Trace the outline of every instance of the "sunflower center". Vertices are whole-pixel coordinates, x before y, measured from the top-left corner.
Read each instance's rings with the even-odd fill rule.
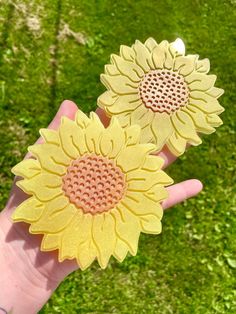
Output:
[[[113,208],[122,198],[125,192],[126,186],[125,177],[120,168],[115,165],[113,161],[101,156],[98,156],[94,154],[89,154],[73,161],[67,169],[67,173],[64,175],[62,188],[69,200],[79,208],[82,208],[83,212],[93,214],[105,212]]]
[[[139,90],[140,96],[144,105],[148,108],[155,112],[166,113],[170,114],[176,111],[181,107],[187,106],[189,95],[188,87],[182,76],[175,72],[167,70],[152,70],[145,75],[139,85]]]

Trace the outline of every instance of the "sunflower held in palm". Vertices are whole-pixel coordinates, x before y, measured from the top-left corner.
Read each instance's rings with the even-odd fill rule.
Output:
[[[121,261],[126,257],[127,253],[136,254],[140,232],[156,234],[161,233],[161,220],[163,212],[160,202],[167,198],[166,186],[173,182],[161,169],[163,162],[162,158],[149,154],[155,150],[155,144],[140,144],[140,127],[136,125],[123,129],[116,118],[112,119],[108,129],[104,127],[95,113],[91,113],[89,118],[79,110],[74,121],[63,116],[59,129],[55,130],[44,129],[40,130],[44,143],[30,146],[29,150],[34,158],[23,160],[12,169],[13,173],[24,178],[16,183],[30,197],[17,207],[12,216],[14,222],[22,221],[30,224],[29,232],[33,234],[44,234],[41,246],[42,251],[59,250],[59,262],[68,259],[76,259],[81,269],[86,269],[96,258],[102,269],[106,267],[111,256]]]

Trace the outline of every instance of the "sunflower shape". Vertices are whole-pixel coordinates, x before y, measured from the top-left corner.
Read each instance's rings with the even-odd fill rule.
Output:
[[[160,202],[167,197],[166,186],[172,183],[171,178],[161,170],[163,162],[162,158],[149,154],[155,150],[155,144],[140,144],[140,127],[136,125],[123,129],[116,118],[112,119],[108,129],[104,127],[95,113],[91,113],[89,118],[79,110],[74,121],[63,117],[58,131],[46,129],[39,130],[45,143],[32,145],[28,149],[34,157],[22,161],[12,169],[13,173],[24,178],[16,183],[23,191],[31,196],[16,208],[12,218],[14,222],[23,221],[31,224],[29,230],[32,234],[44,234],[40,250],[44,251],[59,250],[58,261],[76,258],[81,269],[87,268],[96,258],[103,269],[107,266],[109,259],[112,255],[121,262],[129,251],[132,255],[136,254],[140,232],[155,234],[161,233],[161,220],[163,212]]]
[[[198,145],[202,142],[198,135],[199,132],[209,134],[215,131],[215,128],[223,123],[218,116],[224,109],[219,105],[217,98],[223,93],[222,89],[214,87],[216,75],[207,75],[210,68],[209,59],[198,60],[198,55],[185,55],[185,49],[183,41],[179,39],[171,43],[165,40],[159,44],[151,37],[143,44],[138,40],[130,47],[122,45],[120,49],[120,55],[111,54],[111,64],[105,66],[105,74],[101,74],[101,80],[108,90],[98,98],[98,105],[105,110],[108,116],[117,116],[123,128],[132,124],[139,124],[141,128],[141,142],[146,143],[150,142],[156,144],[159,152],[166,143],[172,153],[177,156],[184,153],[187,142],[193,145]]]

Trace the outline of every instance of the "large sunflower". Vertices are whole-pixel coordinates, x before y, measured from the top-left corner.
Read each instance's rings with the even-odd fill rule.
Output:
[[[223,93],[222,89],[214,87],[216,75],[207,75],[210,68],[209,59],[198,60],[198,55],[185,55],[185,45],[180,38],[173,42],[163,41],[159,44],[151,37],[143,45],[138,39],[132,47],[120,46],[120,55],[111,54],[111,64],[105,66],[105,74],[101,74],[101,82],[109,89],[98,98],[98,105],[110,116],[116,115],[123,127],[138,123],[141,127],[141,142],[151,142],[156,144],[158,152],[166,144],[173,154],[180,155],[185,151],[187,142],[193,145],[198,145],[202,142],[198,135],[199,132],[208,134],[214,132],[216,127],[223,123],[218,116],[224,109],[219,104],[217,98]]]
[[[29,231],[34,234],[44,234],[40,250],[44,251],[59,250],[59,261],[76,258],[81,269],[87,268],[96,257],[102,269],[106,267],[111,254],[121,262],[129,251],[132,255],[136,254],[140,232],[156,234],[161,233],[161,220],[163,212],[160,202],[168,196],[164,186],[171,184],[173,180],[160,169],[164,161],[159,157],[149,154],[155,150],[154,144],[140,144],[140,126],[133,126],[123,129],[114,117],[108,128],[104,127],[95,113],[91,113],[90,118],[78,110],[75,121],[63,117],[58,131],[43,129],[40,132],[45,142],[41,144],[36,144],[29,147],[29,151],[33,154],[34,158],[24,160],[13,168],[13,173],[24,178],[16,183],[23,191],[31,196],[20,205],[16,209],[12,216],[14,221],[23,221],[31,224]]]

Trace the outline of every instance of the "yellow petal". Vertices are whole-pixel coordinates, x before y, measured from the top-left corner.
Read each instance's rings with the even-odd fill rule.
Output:
[[[63,232],[62,236],[60,257],[61,259],[68,258],[72,258],[77,257],[77,253],[79,244],[86,241],[87,239],[91,237],[91,219],[88,219],[88,221],[84,221],[84,216],[82,213],[78,212],[75,216],[73,220]]]
[[[216,75],[207,75],[200,73],[193,72],[193,73],[185,77],[185,80],[188,84],[190,91],[206,91],[213,87],[217,78]]]
[[[58,197],[50,202],[45,204],[45,209],[43,214],[39,220],[31,225],[29,229],[31,233],[56,233],[61,231],[65,229],[70,223],[74,218],[76,213],[77,213],[77,209],[74,205],[70,204],[69,205],[66,199],[65,201],[65,197]]]
[[[73,219],[73,223],[72,227],[64,231],[64,238],[65,242],[70,242],[71,244],[70,246],[72,251],[76,250],[76,246],[77,247],[77,249],[79,244],[84,242],[90,240],[92,235],[92,222],[93,216],[90,214],[85,214],[81,211],[82,212],[77,212],[77,213],[74,220]]]
[[[101,95],[99,96],[97,102],[98,100],[98,105],[102,108],[109,106],[112,106],[118,97],[114,92],[110,91],[107,91],[105,92]]]
[[[120,123],[123,128],[125,128],[129,126],[130,126],[130,112],[126,112],[128,113],[123,113],[116,115],[116,116]]]
[[[37,144],[28,147],[28,151],[32,153],[34,155],[33,156],[37,157],[40,163],[42,168],[48,171],[56,174],[61,175],[65,174],[66,170],[66,167],[70,164],[71,160],[63,151],[61,147],[59,147],[56,145],[48,143],[44,143],[42,144]]]
[[[171,120],[176,131],[180,136],[187,140],[193,145],[198,145],[202,142],[198,135],[197,135],[194,124],[193,124],[192,120],[186,113],[182,111],[179,111],[177,112],[171,116]]]
[[[179,156],[183,154],[186,148],[186,146],[187,140],[178,135],[178,133],[174,132],[173,133],[168,140],[167,145],[168,149],[176,156]]]
[[[146,191],[152,187],[153,185],[158,184],[167,185],[173,183],[173,181],[165,172],[160,170],[156,172],[150,172],[146,170],[142,170],[138,170],[130,171],[130,172],[126,174],[128,185],[128,190],[133,191]]]
[[[92,240],[88,240],[84,242],[79,244],[78,249],[77,256],[77,260],[78,264],[82,270],[84,270],[90,266],[95,259],[97,254],[97,250]]]
[[[55,233],[57,234],[45,234],[43,237],[41,244],[41,251],[50,251],[55,250],[61,247],[61,234],[59,233]]]
[[[152,38],[151,37],[149,38],[145,41],[145,45],[149,50],[151,53],[153,49],[158,46],[157,42]]]
[[[154,115],[153,111],[146,108],[145,106],[141,105],[133,111],[131,113],[130,120],[130,124],[139,124],[142,129],[144,128],[151,123],[154,117]]]
[[[195,67],[196,71],[200,73],[204,73],[207,74],[209,72],[210,68],[210,63],[209,59],[205,58],[207,59],[199,60],[197,61]]]
[[[138,40],[136,40],[134,45],[132,47],[135,52],[136,56],[135,57],[136,63],[142,68],[145,73],[154,68],[153,61],[152,63],[151,55],[148,49]]]
[[[151,128],[151,123],[148,125],[147,125],[143,128],[142,129],[140,140],[141,143],[155,143],[155,138],[153,134],[153,132]],[[153,119],[152,120],[153,122]]]
[[[127,77],[122,75],[114,76],[110,76],[105,74],[101,74],[100,78],[102,83],[105,85],[107,89],[111,89],[114,92],[120,95],[131,94],[136,94],[137,92],[138,84],[132,81],[128,78]]]
[[[125,60],[130,61],[134,61],[135,57],[135,53],[133,49],[131,47],[123,45],[121,45],[120,48],[120,54]]]
[[[139,97],[138,94],[131,94],[133,95],[127,94],[129,95],[122,95],[117,98],[113,105],[109,106],[106,110],[110,115],[118,114],[128,112],[135,110],[139,107],[142,106],[142,102]]]
[[[128,191],[125,198],[119,203],[129,210],[132,214],[138,217],[140,216],[152,214],[152,215],[156,215],[159,219],[161,219],[163,215],[163,210],[161,206],[161,205],[154,201],[150,198],[146,197],[144,193]]]
[[[154,185],[154,186],[149,189],[149,190],[144,193],[145,196],[155,202],[160,202],[168,198],[168,194],[167,189],[160,185]]]
[[[157,216],[151,215],[148,215],[144,216],[139,218],[141,218],[140,223],[141,221],[141,231],[145,233],[152,234],[157,234],[161,233],[162,229],[162,225],[160,220],[159,220]]]
[[[25,193],[34,195],[41,201],[47,201],[52,199],[56,197],[57,196],[62,194],[62,181],[61,177],[58,176],[53,174],[46,173],[42,173],[42,174],[37,175],[30,179],[21,180],[16,182],[16,185],[22,189]]]
[[[115,224],[114,220],[110,214],[106,212],[106,214],[95,215],[93,218],[93,226],[92,230],[93,234],[93,238],[97,248],[98,252],[98,260],[99,264],[103,269],[106,268],[110,258],[114,250],[116,242],[115,228]]]
[[[173,68],[173,66],[174,60],[170,50],[170,46],[168,45],[166,49],[165,56],[164,67],[167,69],[172,70]]]
[[[15,221],[22,221],[26,222],[31,223],[38,220],[41,216],[45,207],[44,204],[39,201],[33,197],[30,197],[19,205],[15,210],[12,215],[12,219]]]
[[[115,250],[114,248],[113,256],[120,262],[122,262],[126,256],[128,252],[128,248],[125,242],[118,238],[116,240]]]
[[[140,139],[140,135],[141,129],[139,125],[131,125],[131,126],[126,128],[125,131],[125,138],[126,146],[130,146],[138,144]]]
[[[78,126],[75,122],[71,120],[66,117],[62,117],[61,124],[59,128],[59,131],[61,143],[63,150],[66,154],[68,156],[72,159],[76,159],[87,151],[85,143],[84,134],[84,130],[79,127]]]
[[[136,255],[138,246],[138,242],[140,233],[140,223],[138,218],[132,214],[125,208],[120,204],[119,203],[119,208],[112,210],[112,212],[111,213],[115,220],[115,228],[117,235],[120,239],[124,241],[129,248],[129,250],[132,255]]]
[[[58,134],[59,133],[55,130],[43,128],[42,130],[41,128],[39,132],[43,138],[45,142],[54,144],[59,145],[60,145],[60,140]]]
[[[93,261],[95,259],[96,253],[94,250],[94,247],[92,243],[91,233],[92,223],[92,216],[89,214],[85,215],[81,212],[78,212],[73,219],[70,224],[63,233],[62,239],[62,243],[60,253],[60,257],[59,255],[61,261],[67,258],[71,259],[77,257],[79,266],[83,269],[87,268]]]
[[[105,73],[110,75],[113,76],[121,74],[119,73],[121,72],[117,69],[116,65],[112,64],[107,64],[109,65],[105,65]]]
[[[154,65],[156,69],[163,69],[164,67],[164,63],[166,59],[165,52],[166,54],[166,50],[168,43],[165,41],[162,42],[164,43],[157,45],[159,46],[155,47],[152,54],[152,58]]]
[[[166,142],[173,132],[173,128],[171,124],[170,117],[170,115],[166,113],[157,113],[159,114],[155,114],[153,121],[151,125],[151,131],[152,129],[154,139],[157,146],[157,150],[160,151],[165,144]]]
[[[194,71],[195,67],[195,65],[197,57],[196,55],[190,55],[186,56],[180,56],[176,57],[175,61],[174,70],[177,70],[181,75],[186,76],[190,74]]]
[[[155,69],[161,69],[165,68],[168,69],[172,69],[174,60],[169,48],[170,48],[168,42],[166,41],[162,41],[158,46],[154,48],[152,55],[152,59],[155,67]]]
[[[13,167],[11,171],[12,171],[13,174],[29,179],[35,176],[36,175],[40,174],[40,173],[42,170],[38,161],[34,159],[30,158],[22,161]]]
[[[224,108],[219,104],[218,100],[210,96],[205,93],[194,91],[196,92],[191,92],[189,100],[189,104],[190,108],[195,107],[206,113],[218,113],[218,114],[224,111]]]
[[[149,155],[150,156],[147,156],[142,167],[143,170],[146,170],[156,172],[156,171],[161,169],[164,163],[164,161],[161,157],[157,156],[153,156]]]
[[[88,118],[86,114],[85,114],[80,110],[78,110],[76,114],[75,120],[79,127],[80,126],[82,128],[86,128],[91,122],[89,118]]]
[[[100,142],[100,150],[104,157],[105,156],[109,156],[109,158],[115,158],[125,144],[125,136],[124,131],[121,127],[116,118],[112,117],[110,124],[105,130],[102,135]]]
[[[117,69],[119,70],[119,74],[121,74],[128,77],[131,81],[136,82],[140,82],[141,79],[144,75],[142,68],[135,63],[133,62],[127,61],[122,58],[121,57],[114,54],[112,54],[111,57],[112,63],[116,65]]]
[[[93,153],[100,154],[100,149],[99,147],[100,139],[105,129],[101,121],[95,113],[91,112],[90,115],[91,121],[94,122],[90,124],[87,128],[85,134],[85,141],[89,152]]]
[[[213,87],[207,91],[207,94],[212,97],[217,98],[219,98],[224,92],[224,90],[220,88],[214,87]]]
[[[214,132],[216,130],[212,127],[211,127],[207,121],[206,117],[208,117],[204,113],[196,108],[191,108],[191,109],[187,107],[188,108],[183,109],[192,119],[196,127],[197,132],[201,132],[206,134],[210,134]]]
[[[207,115],[207,119],[208,123],[212,125],[213,127],[217,127],[223,124],[223,122],[218,115],[214,114],[209,114],[211,115]]]
[[[146,156],[146,155],[155,150],[155,145],[149,144],[138,144],[140,145],[133,146],[129,146],[123,149],[118,156],[116,160],[117,165],[120,166],[123,171],[126,172],[139,168],[143,163]]]

